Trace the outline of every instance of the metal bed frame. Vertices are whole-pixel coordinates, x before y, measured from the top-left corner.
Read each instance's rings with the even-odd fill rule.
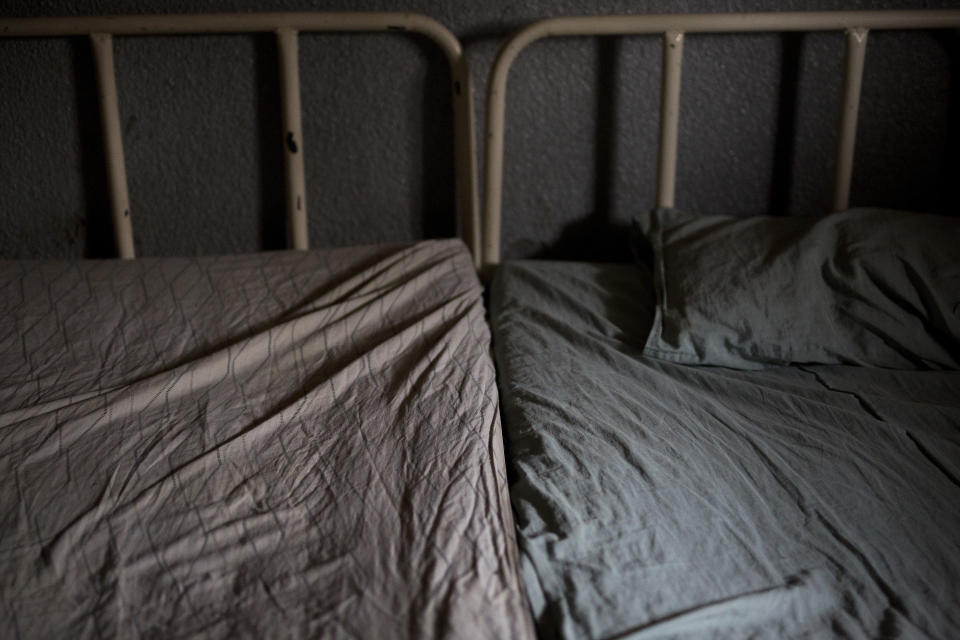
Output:
[[[500,262],[501,213],[506,85],[511,64],[526,46],[541,38],[558,36],[625,35],[662,35],[663,47],[657,191],[657,207],[671,207],[674,203],[680,90],[684,34],[695,33],[846,31],[845,71],[836,151],[833,210],[848,208],[856,128],[867,38],[870,30],[904,30],[960,27],[960,10],[919,10],[912,11],[769,12],[765,13],[675,14],[623,16],[564,17],[541,20],[519,31],[501,50],[493,68],[487,88],[483,252],[483,270],[487,273]]]
[[[288,244],[295,249],[307,249],[308,243],[298,53],[298,32],[414,32],[428,37],[444,52],[450,66],[452,80],[455,138],[456,189],[463,236],[479,268],[481,253],[472,87],[467,64],[460,42],[446,27],[426,16],[408,13],[366,12],[289,12],[285,13],[244,13],[0,19],[0,37],[56,37],[85,35],[90,38],[95,59],[113,228],[118,256],[125,259],[135,256],[115,78],[112,36],[134,36],[273,32],[277,35],[284,138],[285,180]]]

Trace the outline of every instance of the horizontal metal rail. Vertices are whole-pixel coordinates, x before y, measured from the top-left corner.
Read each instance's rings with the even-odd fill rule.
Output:
[[[479,268],[481,253],[472,91],[468,68],[459,40],[439,22],[419,14],[392,12],[264,12],[258,13],[187,14],[82,17],[0,18],[0,37],[36,37],[91,36],[95,49],[99,82],[107,167],[118,253],[122,257],[133,257],[133,243],[114,75],[111,36],[138,36],[275,32],[278,38],[283,107],[288,229],[292,246],[304,249],[307,245],[306,209],[297,53],[297,34],[301,32],[414,32],[428,37],[444,52],[451,69],[454,111],[456,183],[463,236]]]
[[[487,94],[483,244],[484,270],[488,271],[500,262],[504,127],[507,78],[512,64],[521,51],[531,43],[544,37],[614,35],[660,35],[664,37],[663,82],[661,101],[661,129],[658,168],[658,205],[667,206],[673,205],[677,152],[677,135],[683,36],[692,33],[803,32],[840,30],[848,33],[846,74],[844,80],[844,104],[837,144],[837,158],[834,205],[839,209],[846,208],[852,167],[857,111],[867,33],[871,30],[960,28],[960,10],[918,10],[909,11],[766,12],[762,13],[623,15],[566,17],[541,20],[521,30],[501,49],[491,73]]]

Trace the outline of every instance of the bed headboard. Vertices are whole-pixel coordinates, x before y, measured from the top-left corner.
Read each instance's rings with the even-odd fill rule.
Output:
[[[419,14],[374,12],[291,12],[287,13],[242,13],[0,19],[0,37],[46,37],[89,36],[93,48],[99,91],[99,99],[112,218],[117,254],[123,258],[134,258],[133,235],[114,70],[112,36],[130,36],[257,33],[274,32],[277,38],[284,136],[282,141],[285,161],[285,186],[288,245],[297,249],[307,249],[308,243],[298,58],[298,32],[355,32],[410,31],[429,37],[444,53],[451,69],[454,114],[456,186],[463,238],[479,267],[481,252],[471,80],[461,44],[449,30],[435,20]]]
[[[686,33],[846,31],[846,61],[835,158],[833,210],[842,210],[848,207],[860,93],[867,39],[870,30],[960,28],[960,10],[919,10],[912,11],[767,12],[761,13],[622,15],[553,18],[536,22],[520,31],[501,49],[491,73],[487,88],[484,194],[483,265],[487,272],[500,262],[504,131],[507,79],[512,63],[526,46],[542,38],[556,36],[635,35],[660,35],[663,40],[657,191],[657,206],[670,207],[674,204],[683,42]]]

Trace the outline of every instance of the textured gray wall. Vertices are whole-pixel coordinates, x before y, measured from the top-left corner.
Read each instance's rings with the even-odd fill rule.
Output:
[[[136,244],[141,255],[208,254],[277,248],[283,246],[283,201],[276,49],[272,35],[117,39],[115,53]],[[656,38],[578,39],[539,41],[514,66],[509,87],[504,213],[505,255],[605,259],[626,258],[623,229],[633,214],[652,205],[654,197],[660,54]],[[425,40],[400,33],[364,36],[304,35],[300,55],[311,244],[325,246],[405,240],[453,234],[452,120],[445,59]],[[844,39],[838,34],[689,37],[685,46],[677,205],[706,212],[826,212],[829,202]],[[85,39],[0,41],[0,257],[110,256],[108,210],[91,52]],[[875,33],[870,35],[851,204],[956,212],[960,172],[957,110],[959,83],[949,84],[960,63],[957,32],[936,35]],[[497,50],[515,30],[538,17],[579,13],[659,12],[950,7],[957,2],[780,2],[757,0],[468,2],[433,0],[337,2],[268,0],[225,3],[198,0],[89,2],[3,0],[0,16],[251,10],[406,10],[426,13],[448,26],[463,41],[475,79],[477,122],[482,124],[486,78]]]

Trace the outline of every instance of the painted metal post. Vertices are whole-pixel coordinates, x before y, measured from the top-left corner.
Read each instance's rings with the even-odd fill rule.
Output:
[[[276,31],[278,41],[284,133],[283,141],[285,165],[285,181],[288,243],[293,249],[306,250],[309,245],[307,224],[304,162],[298,59],[298,32],[290,28],[281,28]]]
[[[482,259],[481,236],[477,180],[477,162],[475,150],[475,140],[474,97],[472,84],[465,57],[461,56],[452,69],[453,77],[453,93],[456,165],[456,185],[458,204],[460,210],[461,234],[473,257],[476,270],[480,270]]]
[[[99,99],[106,167],[110,197],[115,244],[118,257],[128,259],[135,257],[129,198],[126,176],[114,67],[112,35],[104,33],[90,33],[90,39],[92,44],[98,81]]]
[[[839,126],[836,157],[833,211],[841,211],[848,208],[855,146],[855,140],[864,64],[868,30],[863,28],[851,28],[846,30],[846,62],[843,89],[843,100]]]
[[[657,205],[661,207],[672,207],[674,203],[677,159],[679,108],[684,33],[677,31],[669,31],[664,34],[663,43],[663,59],[660,120],[660,140],[658,166]]]

